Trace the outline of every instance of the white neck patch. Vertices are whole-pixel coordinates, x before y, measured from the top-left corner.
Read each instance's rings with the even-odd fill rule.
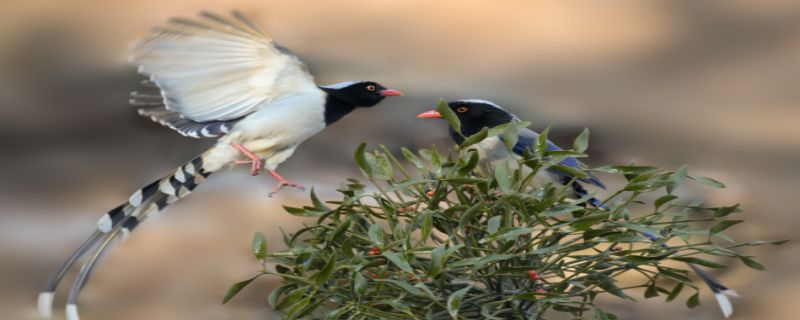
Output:
[[[345,81],[347,82],[342,82],[329,85],[321,86],[319,87],[324,88],[336,90],[345,88],[355,84],[360,83],[367,82],[365,81]]]

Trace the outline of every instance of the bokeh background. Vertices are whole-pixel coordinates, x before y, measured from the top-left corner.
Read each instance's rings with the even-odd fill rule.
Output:
[[[359,176],[350,159],[354,148],[361,141],[416,147],[449,144],[442,122],[417,120],[414,115],[434,105],[437,98],[484,98],[500,103],[541,129],[551,123],[555,140],[566,145],[584,126],[592,129],[591,165],[634,162],[676,167],[688,163],[691,173],[719,178],[729,186],[723,191],[690,186],[680,192],[705,197],[712,206],[741,202],[747,223],[729,231],[737,240],[793,238],[800,223],[797,205],[800,177],[800,4],[796,1],[702,1],[698,0],[648,1],[189,1],[12,0],[0,4],[0,319],[35,319],[35,296],[50,275],[94,227],[96,217],[128,198],[129,193],[208,148],[212,141],[185,138],[138,115],[125,101],[140,79],[125,58],[127,46],[153,26],[172,16],[189,16],[202,9],[221,11],[238,9],[306,61],[320,83],[369,78],[406,92],[406,97],[388,100],[377,108],[357,112],[305,143],[281,169],[283,174],[317,190],[325,198],[333,199],[338,181]],[[147,223],[108,257],[82,295],[82,316],[87,319],[275,319],[264,299],[277,280],[263,278],[224,307],[219,303],[227,287],[258,270],[247,249],[252,235],[257,230],[268,233],[272,249],[280,245],[279,227],[293,231],[303,222],[281,211],[280,204],[306,204],[307,192],[286,191],[271,199],[266,196],[274,182],[266,177],[249,177],[244,168],[212,176],[188,198]],[[713,272],[744,297],[734,301],[737,319],[796,319],[799,284],[800,248],[792,241],[785,246],[751,249],[769,269],[759,273],[730,260],[732,267]],[[722,318],[709,292],[702,293],[703,306],[689,311],[680,301],[668,305],[660,298],[634,303],[605,298],[602,305],[627,319],[718,319]],[[63,292],[59,292],[56,315],[62,318]]]

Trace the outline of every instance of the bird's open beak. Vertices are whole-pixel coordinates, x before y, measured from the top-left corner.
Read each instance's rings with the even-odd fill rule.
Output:
[[[396,96],[403,96],[403,93],[399,91],[391,89],[385,89],[379,91],[380,95],[385,97]]]
[[[442,115],[436,110],[432,110],[425,112],[418,115],[417,114],[417,118],[442,118]]]

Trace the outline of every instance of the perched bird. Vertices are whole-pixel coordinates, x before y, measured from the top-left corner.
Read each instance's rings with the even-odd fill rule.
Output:
[[[375,106],[388,96],[401,96],[400,92],[371,81],[352,81],[318,87],[304,64],[294,55],[260,31],[241,14],[221,15],[204,12],[194,19],[173,19],[133,46],[130,59],[149,80],[150,92],[133,92],[131,102],[140,108],[139,113],[186,136],[198,138],[218,138],[215,146],[158,180],[136,191],[126,202],[111,210],[98,221],[96,230],[67,260],[57,271],[39,296],[39,311],[43,317],[51,317],[54,292],[64,276],[79,259],[88,255],[69,294],[66,310],[68,319],[78,319],[77,298],[101,256],[109,250],[120,235],[126,236],[147,217],[190,193],[202,180],[215,171],[240,163],[249,163],[252,176],[264,171],[277,180],[278,184],[272,194],[284,187],[302,187],[278,174],[275,168],[289,157],[301,143],[357,108]]]
[[[453,127],[449,127],[450,135],[456,143],[461,144],[465,138],[479,132],[484,128],[491,128],[514,121],[521,121],[518,117],[496,104],[485,100],[469,99],[448,102],[448,106],[457,116],[461,124],[460,134]],[[518,141],[510,151],[507,147],[500,136],[490,136],[469,148],[475,148],[478,153],[482,163],[490,165],[495,161],[505,159],[512,156],[521,156],[525,150],[530,149],[535,145],[539,134],[527,128],[522,128],[519,132]],[[586,172],[588,178],[578,179],[566,172],[551,168],[542,173],[538,173],[535,179],[539,183],[551,182],[566,185],[570,184],[576,198],[581,198],[589,196],[588,192],[582,184],[583,183],[605,188],[602,182],[592,174],[584,171],[585,165],[573,157],[567,157],[559,164]],[[727,296],[738,296],[736,292],[724,286],[716,279],[695,265],[689,264],[690,268],[705,282],[712,291],[725,317],[730,317],[734,311]],[[417,118],[442,118],[441,114],[436,109],[418,114]],[[587,203],[606,210],[610,209],[595,197],[590,197]],[[563,150],[549,140],[546,145],[550,151]],[[648,233],[642,234],[652,241],[658,240],[658,236]],[[663,248],[668,248],[667,244],[662,244]]]

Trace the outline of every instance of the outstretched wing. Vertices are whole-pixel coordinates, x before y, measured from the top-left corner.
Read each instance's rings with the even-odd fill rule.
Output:
[[[317,89],[306,67],[297,57],[278,45],[240,14],[235,12],[227,17],[203,11],[194,19],[172,19],[165,25],[156,29],[132,48],[130,61],[139,66],[139,72],[149,77],[160,89],[165,109],[186,119],[197,123],[232,120],[240,118],[259,109],[271,101],[299,91]]]
[[[521,155],[526,149],[530,149],[538,138],[539,134],[527,128],[520,129],[518,142],[513,149],[514,153]],[[567,157],[560,162],[561,165],[571,167],[582,171],[586,169],[585,165],[573,157]],[[605,188],[604,184],[596,177],[587,171],[588,179],[579,179],[579,181],[592,184],[602,188]],[[547,144],[549,151],[558,151],[563,150],[548,139]],[[568,173],[556,170],[554,170],[557,174],[571,177]]]

